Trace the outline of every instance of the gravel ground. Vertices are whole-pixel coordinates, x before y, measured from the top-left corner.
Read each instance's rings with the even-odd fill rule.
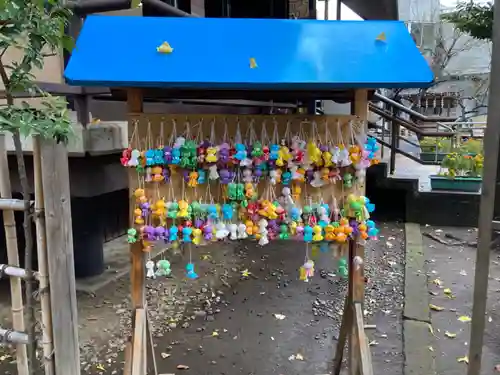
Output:
[[[312,374],[325,374],[329,372],[340,323],[346,287],[346,282],[335,275],[334,263],[330,253],[316,255],[316,276],[308,284],[297,280],[297,269],[304,259],[304,244],[297,242],[282,242],[261,248],[250,242],[236,245],[231,244],[203,249],[196,263],[201,277],[194,282],[181,281],[185,259],[179,256],[172,269],[178,278],[150,281],[148,287],[149,314],[152,325],[159,373],[234,374],[296,374],[306,371]],[[375,373],[401,374],[403,365],[402,342],[401,336],[404,270],[403,227],[396,224],[381,224],[381,239],[367,248],[365,265],[367,277],[365,315],[367,324],[375,324],[377,329],[367,330],[371,344]],[[124,340],[129,331],[130,317],[128,306],[128,280],[123,280],[102,290],[96,297],[80,296],[79,302],[82,367],[85,374],[119,374],[122,367]],[[0,371],[7,375],[13,373],[12,354],[7,348],[0,356]],[[179,370],[178,365],[189,366],[188,370]]]

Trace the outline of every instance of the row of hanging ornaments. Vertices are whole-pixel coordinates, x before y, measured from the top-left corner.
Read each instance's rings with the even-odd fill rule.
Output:
[[[130,147],[124,150],[121,160],[122,165],[137,169],[139,186],[134,193],[136,204],[134,215],[135,227],[128,230],[128,243],[143,241],[145,251],[149,253],[155,241],[169,242],[176,246],[180,243],[188,244],[191,257],[191,244],[198,246],[215,241],[253,239],[263,246],[276,239],[297,239],[306,242],[306,256],[299,277],[306,282],[314,273],[314,263],[309,257],[309,243],[320,244],[323,250],[330,244],[342,244],[353,238],[363,241],[377,238],[378,230],[369,215],[375,208],[366,196],[342,195],[340,207],[335,196],[300,199],[304,187],[319,188],[328,184],[339,184],[342,190],[352,188],[357,183],[364,182],[366,170],[370,165],[378,163],[376,156],[378,146],[373,138],[355,134],[352,123],[348,124],[349,142],[344,143],[340,126],[337,122],[337,138],[341,141],[335,144],[327,129],[324,137],[326,145],[310,141],[301,128],[298,134],[291,136],[288,124],[283,138],[279,137],[276,123],[270,140],[263,125],[260,139],[258,139],[251,123],[248,128],[246,141],[242,140],[239,123],[233,140],[229,139],[226,123],[221,143],[217,143],[213,122],[209,139],[204,138],[199,124],[192,126],[187,122],[185,132],[177,137],[176,122],[172,122],[171,138],[165,144],[162,125],[159,140],[154,145],[150,123],[145,140],[138,139],[138,122],[134,126]],[[176,199],[173,184],[168,184],[170,200],[160,196],[158,185],[168,183],[172,175],[177,173],[183,176],[181,199]],[[148,277],[170,274],[170,263],[163,258],[155,265],[151,260],[147,262]],[[188,202],[185,189],[196,189],[200,185],[205,185],[205,198]],[[223,202],[218,202],[210,191],[211,181],[223,185]],[[264,179],[269,181],[262,196],[258,197],[257,184]],[[191,258],[185,271],[188,277],[197,278]],[[312,122],[313,139],[320,139],[316,123]],[[347,269],[344,258],[338,263],[342,274]],[[149,196],[151,191],[156,198]]]

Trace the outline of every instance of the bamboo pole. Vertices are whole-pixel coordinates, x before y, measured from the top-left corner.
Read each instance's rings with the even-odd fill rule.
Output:
[[[16,226],[13,210],[5,210],[2,212],[4,223],[8,262],[11,266],[19,267],[19,260],[17,239]],[[11,277],[10,281],[13,325],[14,330],[21,332],[25,332],[23,297],[21,279],[16,277]],[[5,140],[5,135],[1,133],[0,138],[0,194],[2,198],[12,199],[10,178]],[[16,343],[16,359],[18,375],[29,375],[27,349],[24,344]]]
[[[41,306],[42,330],[43,362],[45,371],[45,375],[54,375],[55,371],[53,357],[52,319],[51,310],[51,299],[48,274],[48,260],[45,219],[44,200],[41,167],[40,136],[33,136],[33,154],[34,176],[35,210],[35,219],[37,247],[38,269],[37,277],[39,282],[39,286]]]

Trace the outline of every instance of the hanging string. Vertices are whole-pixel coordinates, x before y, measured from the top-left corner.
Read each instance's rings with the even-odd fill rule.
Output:
[[[269,139],[267,131],[267,124],[265,118],[262,123],[261,135],[261,139],[262,143],[266,145],[269,144]]]
[[[172,132],[169,139],[169,146],[173,146],[174,143],[176,138],[177,138],[177,123],[175,119],[172,119]]]
[[[224,131],[223,136],[222,143],[227,143],[228,139],[228,127],[227,118],[224,118]]]
[[[211,122],[210,129],[210,137],[209,141],[212,146],[214,146],[216,142],[215,133],[215,123],[216,121],[215,116]]]
[[[159,146],[162,147],[164,146],[164,119],[162,116],[160,127],[160,133]]]
[[[274,144],[278,144],[279,142],[278,124],[278,123],[276,119],[277,118],[273,118],[273,134],[272,143]]]
[[[242,138],[241,133],[240,122],[239,117],[237,117],[236,124],[236,131],[234,141],[234,143],[242,143]]]
[[[130,138],[129,144],[130,148],[140,148],[140,146],[141,145],[137,144],[138,138],[137,140],[138,125],[138,121],[139,120],[135,119],[133,121],[133,129],[132,134]]]

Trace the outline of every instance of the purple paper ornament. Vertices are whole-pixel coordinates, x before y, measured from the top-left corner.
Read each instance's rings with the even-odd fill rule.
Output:
[[[148,216],[150,209],[150,204],[149,202],[145,202],[140,204],[140,208],[142,211],[142,217],[145,218]]]
[[[319,147],[321,152],[325,152],[328,151],[328,146],[324,145],[320,145]]]
[[[223,169],[219,171],[220,184],[229,184],[232,180],[232,175],[230,171],[226,169]]]
[[[164,160],[166,164],[171,163],[172,159],[172,148],[168,146],[166,146],[165,148],[164,146],[163,152],[164,156]]]
[[[201,228],[203,224],[203,220],[202,220],[198,218],[196,218],[194,222],[195,229],[196,228]]]
[[[205,240],[210,241],[212,238],[213,234],[212,230],[212,226],[209,224],[207,224],[203,229],[204,236]]]
[[[151,241],[155,240],[155,228],[149,225],[146,225],[144,228],[144,236],[146,240]]]
[[[166,231],[165,227],[160,226],[155,228],[155,233],[154,233],[156,241],[157,240],[165,240],[166,232]]]
[[[307,183],[310,183],[314,178],[314,171],[312,169],[308,169],[305,174],[305,178]]]

